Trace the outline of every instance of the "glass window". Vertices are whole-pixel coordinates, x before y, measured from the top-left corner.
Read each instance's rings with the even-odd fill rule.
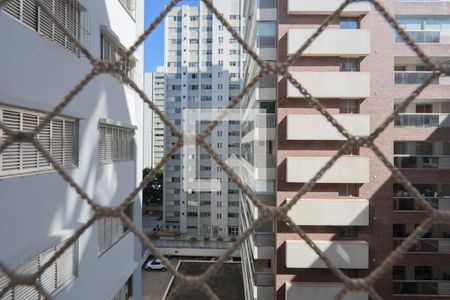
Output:
[[[340,29],[358,29],[359,27],[359,19],[357,18],[341,18],[340,21]]]
[[[276,34],[276,23],[274,22],[259,22],[258,25],[258,35],[261,36],[275,36]]]

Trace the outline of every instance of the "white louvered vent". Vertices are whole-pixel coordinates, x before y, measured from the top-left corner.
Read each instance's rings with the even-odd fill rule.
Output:
[[[45,289],[48,293],[53,294],[60,288],[70,280],[78,276],[78,241],[76,241],[54,262],[47,268],[39,278],[38,281]],[[55,253],[62,247],[63,243],[61,243],[50,248],[31,259],[22,266],[17,269],[17,272],[25,274],[32,274],[38,271],[44,264],[48,262]],[[42,300],[44,297],[37,292],[33,287],[25,286],[16,286],[8,291],[0,300]],[[9,281],[6,276],[0,272],[0,289],[7,285]]]
[[[38,134],[37,139],[59,164],[66,167],[75,167],[78,163],[78,121],[74,119],[60,117],[56,117]],[[30,143],[14,143],[7,148],[0,155],[0,177],[20,174],[24,174],[32,172],[50,170],[51,166],[44,156]],[[10,130],[30,132],[43,120],[45,114],[27,110],[8,107],[4,106],[0,106],[0,119]],[[2,141],[8,137],[0,129],[0,137]]]
[[[11,0],[4,6],[4,11],[55,43],[72,53],[79,55],[78,49],[74,43],[70,41],[63,31],[54,23],[41,7],[38,6],[36,0]],[[76,0],[42,0],[43,5],[51,11],[56,16],[59,21],[74,37],[80,41],[84,41],[86,37],[81,35],[89,35],[85,27],[81,28],[80,22],[86,18],[83,14],[87,13],[82,5]]]
[[[116,161],[129,160],[133,160],[133,142],[134,130],[128,128],[116,126],[105,124],[99,124],[99,162],[103,164],[112,162]]]
[[[117,218],[105,217],[97,221],[98,231],[98,254],[101,254],[107,250],[125,234],[128,230],[123,224],[121,220]],[[125,210],[125,214],[133,221],[133,214],[132,212],[133,208],[133,204],[130,204]]]

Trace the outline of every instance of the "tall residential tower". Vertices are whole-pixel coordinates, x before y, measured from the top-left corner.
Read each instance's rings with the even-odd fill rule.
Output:
[[[184,5],[174,8],[165,19],[165,50],[166,96],[165,113],[180,130],[201,132],[217,116],[217,112],[226,107],[231,99],[238,95],[241,87],[241,59],[240,46],[218,19],[202,4],[198,7]],[[237,236],[239,225],[239,190],[233,182],[229,181],[228,176],[203,148],[186,144],[164,167],[164,215],[165,229],[198,236],[227,237]],[[236,159],[240,152],[240,121],[235,112],[232,118],[223,122],[214,130],[209,138],[210,145],[225,160]],[[216,7],[237,31],[241,31],[241,0],[213,1]],[[165,152],[176,143],[177,138],[166,127],[165,136]]]

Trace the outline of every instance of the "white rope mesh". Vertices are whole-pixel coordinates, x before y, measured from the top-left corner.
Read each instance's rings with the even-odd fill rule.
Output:
[[[223,264],[263,222],[270,219],[283,222],[302,238],[317,254],[344,285],[335,299],[341,299],[350,291],[365,291],[372,299],[381,299],[373,287],[374,283],[394,265],[417,240],[435,224],[450,222],[450,212],[439,211],[430,205],[411,183],[384,155],[373,142],[399,114],[411,102],[436,78],[442,75],[450,76],[449,68],[432,62],[429,58],[400,27],[396,21],[377,0],[346,0],[332,15],[328,16],[324,22],[296,53],[289,56],[285,62],[277,64],[270,64],[261,59],[255,52],[222,16],[209,0],[201,0],[205,5],[227,29],[259,66],[261,70],[228,105],[229,110],[238,105],[249,91],[266,75],[273,74],[285,78],[303,94],[306,101],[326,118],[347,140],[339,150],[312,179],[301,187],[291,201],[280,207],[265,206],[233,170],[220,157],[208,143],[206,139],[217,125],[229,114],[227,109],[202,132],[196,135],[196,143],[203,147],[223,169],[240,189],[260,211],[260,217],[242,233],[227,251],[200,276],[183,276],[155,247],[146,235],[136,227],[123,211],[133,201],[141,190],[152,180],[165,164],[183,145],[184,135],[126,74],[120,67],[134,52],[162,21],[165,16],[182,0],[173,0],[148,27],[118,62],[107,62],[96,59],[58,20],[40,0],[36,0],[39,6],[77,47],[80,51],[91,63],[92,69],[37,126],[33,132],[18,132],[10,129],[0,122],[0,128],[8,136],[0,146],[0,153],[14,143],[31,143],[49,162],[58,173],[79,196],[91,206],[95,214],[74,233],[52,257],[34,274],[22,274],[8,268],[0,261],[0,269],[9,279],[8,283],[0,292],[0,298],[10,289],[22,285],[31,286],[46,299],[51,299],[51,295],[39,284],[38,279],[84,232],[100,218],[109,217],[119,218],[153,255],[157,257],[176,278],[180,282],[169,295],[169,300],[183,294],[187,287],[201,290],[209,299],[219,299],[208,285],[208,280]],[[39,142],[36,138],[37,134],[74,99],[92,79],[102,73],[113,73],[122,75],[124,82],[128,84],[178,138],[178,142],[168,151],[160,162],[123,201],[120,205],[113,207],[99,205],[83,191],[64,169]],[[313,96],[289,73],[288,69],[303,53],[311,44],[343,11],[351,2],[370,2],[378,12],[401,37],[409,47],[432,72],[426,80],[392,112],[386,120],[368,136],[360,137],[352,135],[344,129],[318,100]],[[297,225],[287,216],[287,212],[308,192],[312,189],[325,172],[343,155],[354,146],[369,148],[391,172],[393,176],[413,197],[416,202],[427,211],[428,217],[387,257],[365,278],[350,278],[337,268],[306,234],[301,227]],[[0,10],[6,3],[11,0],[0,0]]]

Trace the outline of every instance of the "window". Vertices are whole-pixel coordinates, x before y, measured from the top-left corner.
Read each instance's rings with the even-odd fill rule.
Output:
[[[354,226],[349,226],[347,227],[342,227],[338,228],[337,233],[337,238],[342,239],[354,239],[358,238],[359,232],[358,227]]]
[[[128,280],[116,294],[113,299],[114,300],[126,300],[133,299],[132,294],[133,296],[133,278],[131,275]]]
[[[53,294],[68,282],[78,276],[78,259],[79,255],[78,240],[62,253],[62,255],[47,268],[37,280],[48,293]],[[28,274],[36,272],[45,264],[46,264],[55,253],[61,249],[65,242],[61,242],[36,256],[31,259],[17,269],[18,273]],[[32,287],[24,286],[15,286],[7,291],[6,294],[0,299],[17,300],[40,299],[44,298]],[[5,287],[9,281],[8,277],[4,276],[0,278],[0,287]]]
[[[97,221],[98,233],[98,255],[100,255],[106,251],[111,248],[111,246],[124,236],[128,230],[121,220],[119,218],[111,217],[105,217]],[[133,221],[133,202],[124,211],[127,216]]]
[[[339,187],[338,195],[341,197],[358,197],[359,195],[359,185],[357,184],[340,184]]]
[[[406,267],[404,266],[394,266],[393,269],[393,280],[405,280],[406,278]]]
[[[359,69],[359,65],[360,63],[358,58],[341,58],[340,61],[340,71],[343,72],[357,72],[361,69]]]
[[[124,48],[106,34],[102,33],[101,35],[100,48],[100,56],[103,61],[112,62],[116,62],[120,60],[125,51]],[[134,80],[134,71],[136,63],[133,58],[127,58],[127,60],[122,64],[121,69],[125,72],[127,76],[130,80]],[[122,81],[124,80],[120,74],[111,73],[113,77],[117,78],[117,79]]]
[[[126,160],[134,160],[134,142],[133,138],[134,134],[134,130],[129,128],[122,127],[106,124],[99,124],[99,162],[102,164],[110,163],[115,161]]]
[[[128,13],[134,20],[135,17],[135,0],[119,0],[119,1]]]
[[[39,9],[37,3],[33,0],[17,0],[7,2],[4,8],[4,11],[39,33],[41,35],[45,37],[74,54],[79,55],[79,50],[76,46],[54,22],[50,18],[43,10]],[[87,23],[85,9],[81,4],[74,0],[69,1],[43,1],[43,3],[49,10],[53,12],[58,19],[73,36],[80,41],[83,33],[83,37],[89,35],[87,26],[81,26],[82,23]]]
[[[341,101],[340,100],[340,105],[339,112],[342,114],[352,114],[359,113],[360,101],[361,100],[349,99],[345,99]]]
[[[221,213],[217,213],[216,217],[217,215],[217,219],[221,219],[222,216]]]
[[[257,34],[258,38],[257,43],[257,47],[262,48],[272,48],[276,47],[276,22],[259,22],[257,31],[258,30]]]
[[[64,167],[75,167],[78,163],[78,121],[71,118],[56,117],[37,135],[37,139],[41,144],[52,156],[54,160]],[[52,167],[45,157],[30,143],[14,143],[5,149],[0,155],[0,177],[10,175],[23,174],[40,171],[52,170]],[[0,121],[6,126],[12,130],[30,132],[44,119],[45,114],[29,110],[0,106]],[[0,130],[0,140],[7,137]]]
[[[238,226],[229,226],[228,229],[228,234],[231,236],[238,236],[239,232],[239,230]]]
[[[429,266],[415,266],[414,271],[414,279],[417,280],[431,280],[432,278],[432,268]]]
[[[359,19],[357,18],[341,18],[340,21],[340,29],[359,29]]]

